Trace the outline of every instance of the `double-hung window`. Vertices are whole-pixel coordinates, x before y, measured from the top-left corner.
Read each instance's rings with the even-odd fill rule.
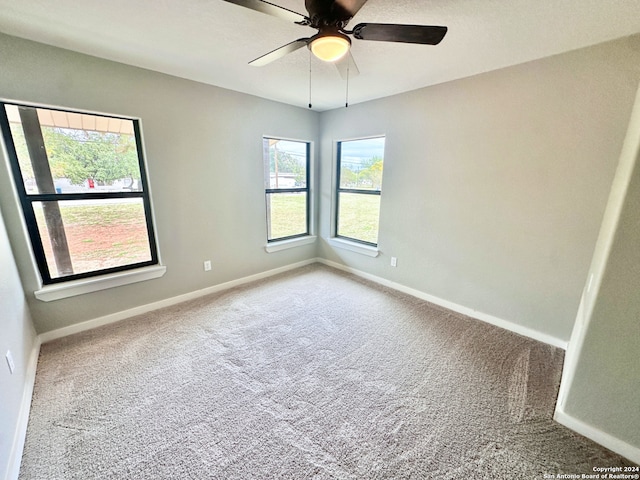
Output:
[[[48,285],[158,264],[158,260],[138,121],[133,119],[0,102],[0,122],[19,198],[30,238],[32,250],[44,285]]]
[[[335,236],[372,246],[377,246],[378,238],[385,137],[370,138],[337,142],[337,168],[335,226]]]
[[[268,242],[280,241],[309,235],[310,213],[309,185],[310,157],[310,143],[276,138],[263,137],[263,155],[265,179],[266,212],[267,226],[267,238]]]

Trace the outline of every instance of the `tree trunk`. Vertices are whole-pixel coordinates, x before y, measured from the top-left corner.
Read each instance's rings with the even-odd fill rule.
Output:
[[[55,187],[50,168],[40,125],[36,109],[29,107],[20,107],[19,112],[38,190],[42,194],[56,194]],[[41,202],[56,265],[59,277],[74,274],[65,231],[58,202],[54,201]]]

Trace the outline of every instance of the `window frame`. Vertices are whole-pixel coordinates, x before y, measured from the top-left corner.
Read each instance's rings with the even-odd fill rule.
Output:
[[[293,241],[306,238],[312,236],[311,227],[312,223],[311,218],[311,206],[312,202],[311,195],[311,141],[294,139],[270,135],[263,135],[262,139],[263,145],[263,157],[262,162],[265,175],[265,183],[270,179],[266,177],[270,172],[269,166],[265,165],[264,148],[264,141],[273,140],[293,142],[305,144],[306,167],[305,174],[305,187],[285,188],[265,188],[265,210],[267,246],[267,252],[280,250],[274,247],[279,244],[286,246],[294,246],[302,244]],[[280,194],[285,194],[288,193],[306,193],[305,218],[306,216],[305,232],[297,234],[274,238],[269,239],[270,209],[267,208],[269,195]]]
[[[166,269],[160,266],[160,261],[154,223],[151,199],[141,127],[139,118],[32,103],[4,99],[0,99],[0,130],[7,154],[7,159],[12,176],[12,181],[21,209],[22,217],[25,223],[27,236],[43,289],[35,294],[55,287],[56,292],[68,285],[73,289],[82,289],[82,293],[98,290],[97,284],[114,284],[113,278],[127,278],[127,280],[115,280],[119,285],[139,281],[134,279],[138,270],[142,279],[155,278],[163,274]],[[64,193],[43,193],[31,194],[27,193],[6,110],[7,105],[13,106],[89,115],[132,121],[137,155],[142,191],[118,192]],[[148,245],[151,260],[57,277],[51,277],[45,253],[43,241],[40,235],[33,204],[37,202],[122,199],[123,198],[141,198],[144,211]],[[95,285],[90,287],[77,287],[89,280]],[[57,294],[56,299],[76,294]]]
[[[344,193],[374,195],[381,196],[382,187],[378,190],[343,188],[341,186],[341,172],[342,150],[342,144],[348,142],[372,139],[384,138],[386,147],[386,135],[377,135],[340,140],[336,141],[336,181],[334,198],[335,204],[333,211],[333,239],[340,242],[350,243],[352,242],[356,244],[356,251],[360,251],[364,249],[365,254],[370,255],[369,251],[377,253],[378,243],[371,242],[339,234],[340,193]],[[383,179],[384,177],[384,156],[383,158]],[[378,228],[379,226],[379,216],[378,218]]]

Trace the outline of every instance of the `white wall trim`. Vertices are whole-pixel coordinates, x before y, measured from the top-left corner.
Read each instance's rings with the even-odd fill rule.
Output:
[[[347,250],[375,258],[380,254],[379,249],[376,247],[363,244],[336,237],[332,237],[328,239],[328,242],[331,246]]]
[[[25,380],[16,429],[14,433],[7,469],[4,476],[5,480],[16,480],[18,479],[25,442],[33,392],[35,384],[36,373],[41,343],[39,337],[36,337],[35,343],[30,354],[26,371],[25,372]]]
[[[110,274],[71,281],[59,284],[47,285],[34,292],[35,297],[40,300],[47,302],[115,287],[148,280],[159,278],[166,273],[166,266],[158,265],[152,266]]]
[[[585,423],[566,413],[560,409],[556,409],[554,416],[554,420],[572,430],[586,437],[635,463],[640,464],[640,449],[613,436],[591,425]]]
[[[513,332],[556,347],[565,350],[567,349],[567,342],[552,336],[524,326],[519,325],[510,321],[493,316],[455,303],[380,277],[357,270],[335,262],[324,259],[318,259],[319,262],[346,272],[351,273],[379,284],[421,299],[456,312],[485,322]]]
[[[315,243],[318,237],[313,235],[309,235],[307,236],[285,240],[277,241],[270,243],[268,243],[265,247],[266,252],[271,253],[310,244]]]
[[[155,302],[93,319],[58,329],[42,333],[39,337],[42,344],[60,338],[123,320],[138,315],[187,301],[207,295],[229,289],[247,283],[262,279],[316,262],[316,258],[310,259],[252,275],[227,282],[191,292]]]

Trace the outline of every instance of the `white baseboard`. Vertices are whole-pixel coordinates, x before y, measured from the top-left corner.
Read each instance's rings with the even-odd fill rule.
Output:
[[[567,342],[543,333],[488,314],[483,313],[383,278],[357,270],[335,262],[320,258],[313,258],[307,260],[245,277],[210,287],[115,313],[40,334],[39,339],[43,343],[119,321],[138,315],[228,289],[254,281],[262,279],[297,268],[317,262],[361,277],[374,282],[446,308],[539,341],[566,350]]]
[[[566,413],[559,408],[557,408],[554,414],[554,420],[572,430],[586,437],[635,463],[640,464],[640,448],[636,447],[617,438],[591,425],[585,423]]]
[[[41,343],[46,343],[56,339],[96,328],[105,325],[117,322],[135,316],[218,292],[268,277],[317,262],[315,258],[292,264],[245,277],[209,287],[173,297],[137,307],[93,319],[66,327],[42,333],[39,336]]]
[[[30,354],[25,374],[25,382],[22,395],[20,409],[18,416],[18,420],[14,434],[9,461],[5,475],[5,480],[18,480],[21,462],[25,443],[30,410],[36,375],[37,365],[40,349],[40,340],[36,338],[34,346]]]
[[[317,261],[324,264],[358,276],[393,289],[421,299],[456,312],[485,322],[544,343],[566,350],[567,348],[567,342],[547,334],[514,323],[446,300],[380,277],[357,270],[335,262],[319,258]]]

